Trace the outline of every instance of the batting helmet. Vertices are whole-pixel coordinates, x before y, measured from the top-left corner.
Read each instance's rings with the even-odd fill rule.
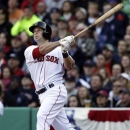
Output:
[[[39,21],[39,22],[36,23],[29,28],[29,29],[33,34],[35,27],[39,27],[43,29],[43,36],[44,38],[49,40],[50,42],[52,31],[50,26],[44,22]]]

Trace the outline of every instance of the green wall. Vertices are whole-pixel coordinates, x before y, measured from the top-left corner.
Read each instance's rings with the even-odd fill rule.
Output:
[[[4,114],[1,118],[0,116],[0,130],[36,130],[36,119],[37,109],[35,108],[31,109],[26,107],[26,108],[17,107],[19,108],[16,107],[12,108],[8,107],[10,108],[5,108],[4,110]]]

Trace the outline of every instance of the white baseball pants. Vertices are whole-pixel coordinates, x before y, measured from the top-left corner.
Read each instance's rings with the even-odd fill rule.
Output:
[[[69,122],[69,120],[67,118],[64,108],[64,104],[66,101],[67,96],[67,92],[65,87],[62,83],[61,85],[57,85],[52,88],[49,89],[45,92],[39,95],[39,100],[40,98],[41,105],[37,114],[37,130],[50,130],[50,125],[52,125],[53,126],[55,130],[74,130],[74,129]]]

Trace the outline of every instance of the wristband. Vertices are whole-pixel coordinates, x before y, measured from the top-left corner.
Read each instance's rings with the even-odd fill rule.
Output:
[[[66,58],[70,55],[66,52],[64,53],[62,53],[63,58]]]

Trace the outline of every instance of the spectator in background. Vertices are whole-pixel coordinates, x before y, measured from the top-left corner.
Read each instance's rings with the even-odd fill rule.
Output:
[[[127,45],[125,41],[126,40],[119,40],[117,50],[118,50],[118,54],[120,58],[124,55],[127,54]]]
[[[68,102],[66,107],[80,107],[77,96],[76,95],[72,95],[68,98]]]
[[[8,19],[9,15],[7,9],[3,7],[0,7],[0,32],[8,32],[10,36],[11,32],[12,24],[10,23]]]
[[[129,35],[130,35],[130,26],[129,24],[126,28],[126,34]]]
[[[32,40],[26,32],[24,31],[25,32],[21,32],[19,36],[19,40],[21,41],[22,45],[20,46],[24,46],[27,47],[33,44],[32,41]]]
[[[6,92],[5,90],[4,101],[4,106],[16,107],[20,106],[18,107],[23,106],[27,106],[28,102],[28,101],[25,95],[21,92],[20,87],[21,87],[20,78],[16,76],[15,76],[13,77],[12,77],[10,85],[8,90]]]
[[[105,67],[106,60],[104,55],[102,54],[98,54],[96,57],[96,67],[94,71],[95,73],[98,72],[99,69]]]
[[[79,67],[75,65],[74,66],[70,71],[67,71],[67,75],[71,75],[75,77],[76,81],[75,80],[76,84],[76,88],[79,88],[80,86],[84,86],[89,89],[90,87],[89,83],[88,83],[83,79],[80,77]]]
[[[62,6],[65,0],[45,0],[45,2],[47,6],[47,11],[50,12],[52,8],[56,8],[55,7],[59,9],[61,9]]]
[[[4,90],[5,89],[6,91],[9,87],[11,81],[12,75],[11,69],[7,66],[4,66],[2,69],[2,79],[1,79],[5,86]]]
[[[121,64],[114,64],[112,67],[112,75],[111,79],[112,81],[118,78],[118,77],[123,71]]]
[[[98,18],[99,14],[99,6],[97,2],[89,2],[88,5],[88,17],[86,21],[88,26],[89,25],[91,24]]]
[[[62,15],[65,19],[67,21],[70,19],[73,14],[73,6],[71,1],[67,0],[68,1],[64,1],[64,2],[61,9],[62,13]]]
[[[57,22],[58,32],[58,37],[61,39],[71,34],[70,33],[68,30],[68,24],[66,20],[65,21],[64,17],[60,17]]]
[[[96,49],[95,43],[94,39],[89,35],[92,33],[86,32],[84,33],[82,33],[77,39],[77,45],[79,46],[86,57],[87,58],[93,58],[94,53],[95,55]],[[87,27],[85,24],[81,23],[79,23],[76,28],[76,33],[78,33],[83,30],[83,29]]]
[[[19,67],[22,67],[25,60],[24,53],[24,52],[26,48],[26,46],[22,44],[22,42],[20,36],[14,36],[13,38],[12,36],[11,44],[11,48],[9,52],[7,54],[8,58],[10,54],[13,53],[16,55],[17,55],[18,59],[20,59]]]
[[[130,75],[126,73],[121,73],[119,76],[120,81],[122,82],[123,88],[129,89],[130,91],[130,83],[129,85],[130,81]]]
[[[73,16],[71,17],[70,18],[68,21],[68,23],[69,31],[73,34],[77,33],[76,32],[76,26],[78,25],[78,21],[76,17],[75,16]]]
[[[109,95],[109,99],[111,102],[111,107],[116,107],[117,105],[118,100],[119,102],[120,96],[119,98],[120,91],[123,87],[122,83],[119,79],[115,79],[113,82],[113,86],[112,91],[110,91]]]
[[[122,39],[125,33],[125,29],[123,24],[122,26],[122,21],[118,20],[115,15],[112,15],[112,16],[106,19],[105,21],[101,32],[102,38],[104,38],[105,42],[105,43],[109,43],[113,45],[115,47],[117,46],[117,42],[121,39]],[[111,8],[112,10],[112,7],[110,3],[105,3],[107,4],[104,4],[103,8],[103,12],[104,14],[110,10]]]
[[[3,48],[0,48],[0,78],[1,76],[1,69],[6,63],[6,61],[4,57],[5,57],[5,53]]]
[[[110,107],[110,101],[108,99],[108,95],[107,91],[103,90],[101,90],[97,93],[96,98],[96,105],[95,106],[91,106],[91,107],[95,107],[104,108]]]
[[[32,6],[26,6],[23,11],[23,17],[15,23],[11,29],[11,34],[12,36],[16,36],[22,32],[24,31],[27,32],[28,35],[30,36],[34,35],[29,31],[29,27],[35,23],[42,20],[39,19],[41,18],[38,18],[34,13],[33,15],[33,10]]]
[[[101,76],[98,74],[94,74],[96,75],[92,75],[90,83],[91,87],[89,90],[91,97],[91,104],[96,104],[96,95],[98,92],[99,91],[102,89],[103,80]]]
[[[81,107],[89,107],[91,106],[86,106],[85,101],[87,100],[91,101],[91,97],[88,89],[84,86],[80,86],[78,90],[78,91],[77,95],[80,106]]]
[[[111,82],[109,74],[107,70],[105,69],[107,68],[101,68],[98,70],[98,74],[102,76],[103,80],[103,87],[106,91],[107,89],[107,92],[110,92],[112,89],[112,82]]]
[[[3,100],[2,93],[2,89],[0,85],[0,118],[3,114],[4,110]]]
[[[65,84],[67,91],[67,100],[68,102],[68,98],[72,95],[76,95],[77,93],[76,85],[75,78],[75,77],[71,75],[67,75],[65,78]]]
[[[57,41],[59,40],[58,33],[58,27],[55,25],[51,25],[52,32],[51,36],[51,40],[52,42]]]
[[[83,78],[86,82],[90,83],[92,75],[93,75],[95,67],[95,63],[91,60],[87,60],[84,62],[83,69],[83,75],[82,73],[81,78]]]
[[[31,77],[29,75],[25,75],[22,79],[21,81],[22,89],[21,87],[21,92],[23,92],[26,97],[28,102],[27,106],[33,108],[33,107],[37,107],[38,105],[38,98],[36,94],[34,89],[31,88],[32,82]]]
[[[41,1],[43,0],[24,0],[21,4],[21,8],[23,11],[26,7],[26,6],[30,5],[31,7],[32,5],[33,11],[35,14],[37,10],[37,4]]]
[[[6,54],[10,51],[10,49],[11,37],[8,32],[3,31],[1,32],[0,33],[0,48],[1,46],[4,50]]]
[[[130,56],[128,55],[123,55],[121,58],[121,64],[124,70],[124,72],[130,75]]]
[[[2,97],[4,97],[5,86],[2,80],[0,78],[0,84],[2,91]]]
[[[17,76],[21,78],[25,75],[25,72],[19,67],[19,63],[20,63],[19,59],[16,54],[12,53],[11,53],[9,57],[8,64],[8,65],[10,68],[13,74],[13,76]]]
[[[129,19],[128,15],[124,12],[122,11],[124,10],[119,10],[121,11],[117,11],[115,14],[116,19],[120,22],[121,22],[121,26],[123,27],[123,30],[122,30],[124,33],[126,28],[129,24]],[[122,3],[122,0],[114,0],[113,2],[113,0],[109,0],[110,5],[111,3],[112,8],[116,6],[117,4]],[[125,0],[123,0],[123,1],[127,1]],[[123,9],[124,9],[124,8],[123,7]],[[127,8],[127,10],[128,10],[128,9]]]
[[[50,12],[51,24],[57,25],[57,22],[58,20],[61,16],[61,11],[57,8],[52,8]]]
[[[116,106],[118,107],[126,107],[124,108],[130,107],[130,91],[127,89],[123,89],[121,90],[120,91],[120,96],[119,94],[120,98],[120,101],[117,103],[120,103]]]
[[[130,35],[126,34],[124,37],[124,39],[127,45],[127,54],[130,54]]]
[[[94,31],[94,36],[96,43],[96,54],[98,54],[102,52],[102,50],[106,43],[105,44],[105,40],[101,33],[102,29],[104,25],[104,21],[102,21],[102,22],[96,25]],[[99,14],[98,19],[100,16]]]
[[[86,9],[85,9],[81,7],[80,7],[76,9],[75,14],[76,17],[79,23],[84,23],[85,24],[87,13]]]
[[[38,2],[37,6],[37,10],[36,14],[40,19],[48,24],[51,24],[51,20],[50,16],[47,12],[47,7],[45,3],[46,2],[41,2],[43,1],[39,2]]]
[[[108,71],[111,76],[112,74],[111,69],[113,65],[113,64],[118,62],[118,59],[114,59],[114,48],[111,44],[107,43],[103,48],[102,53],[105,57],[106,62],[105,67]]]
[[[17,21],[23,16],[23,11],[22,10],[18,8],[19,4],[18,0],[8,0],[8,5],[9,19],[10,23],[12,23],[14,25],[16,22]]]
[[[68,51],[69,53],[72,57],[74,59],[75,63],[79,68],[79,72],[81,73],[84,71],[82,70],[85,58],[85,57],[81,50],[77,45],[77,41],[75,38],[75,42],[73,42],[71,43]],[[81,57],[82,57],[82,58],[81,59]]]

